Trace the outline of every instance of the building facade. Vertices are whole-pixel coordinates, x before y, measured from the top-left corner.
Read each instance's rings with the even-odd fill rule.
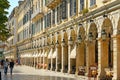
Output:
[[[120,78],[119,52],[120,48],[120,8],[120,0],[25,0],[23,1],[19,1],[19,5],[16,10],[17,10],[13,18],[15,18],[16,24],[15,26],[16,28],[15,32],[16,36],[15,35],[16,40],[15,44],[12,45],[15,46],[15,54],[16,58],[20,59],[21,64],[35,67],[36,68],[44,68],[44,69],[67,73],[79,75],[91,77],[97,77],[97,79],[102,79],[108,77],[112,78],[114,80],[119,80]],[[6,59],[8,54],[9,56],[9,49],[8,52],[6,55]]]
[[[0,42],[0,59],[1,61],[4,57],[3,53],[4,51],[5,46],[6,46],[5,42],[1,41]]]

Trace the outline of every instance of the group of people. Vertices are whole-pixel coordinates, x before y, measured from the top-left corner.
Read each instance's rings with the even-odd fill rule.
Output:
[[[13,71],[14,65],[14,60],[12,60],[11,58],[10,63],[8,59],[5,60],[2,60],[1,62],[1,66],[2,66],[4,70],[4,74],[7,75],[8,69],[9,66],[11,76]]]

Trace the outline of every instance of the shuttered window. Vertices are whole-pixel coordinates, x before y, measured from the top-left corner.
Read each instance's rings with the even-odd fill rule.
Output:
[[[52,24],[55,24],[55,9],[53,9],[52,20]]]
[[[90,0],[90,6],[92,6],[96,4],[96,0]]]
[[[70,16],[72,16],[76,14],[76,0],[70,0]]]
[[[80,0],[80,10],[81,12],[84,8],[84,0]]]
[[[44,25],[46,29],[47,27],[47,15],[45,15],[44,18]]]
[[[60,21],[60,7],[58,5],[57,10],[57,23],[61,22]]]
[[[66,19],[67,17],[67,1],[65,0],[62,2],[62,19]]]

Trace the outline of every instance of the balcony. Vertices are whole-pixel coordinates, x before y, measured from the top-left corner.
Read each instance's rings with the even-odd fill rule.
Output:
[[[33,22],[37,21],[39,18],[43,17],[44,14],[42,8],[38,8],[37,10],[33,11],[33,13],[31,17]]]
[[[55,8],[61,1],[62,0],[47,0],[46,6],[51,9]]]

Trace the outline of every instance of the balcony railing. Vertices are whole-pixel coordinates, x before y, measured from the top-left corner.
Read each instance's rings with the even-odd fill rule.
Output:
[[[31,17],[32,17],[32,21],[36,21],[37,20],[44,15],[43,10],[42,8],[38,8],[37,10],[33,11],[33,13]]]
[[[62,1],[60,0],[47,0],[46,6],[49,8],[53,9],[54,8]]]

